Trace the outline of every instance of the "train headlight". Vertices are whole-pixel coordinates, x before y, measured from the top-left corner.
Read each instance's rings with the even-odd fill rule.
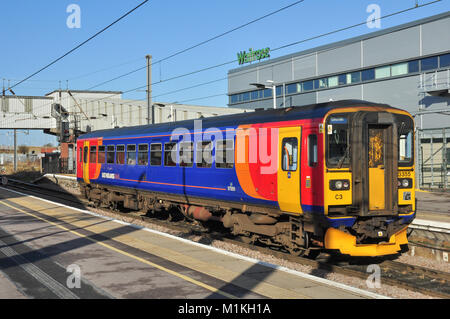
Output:
[[[402,179],[398,179],[398,188],[412,188],[412,179],[406,178]]]
[[[350,181],[348,180],[330,180],[329,186],[331,190],[349,190],[350,188]]]

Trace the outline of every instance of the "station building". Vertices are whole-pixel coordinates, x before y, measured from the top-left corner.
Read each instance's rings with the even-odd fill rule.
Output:
[[[346,99],[358,99],[387,104],[409,111],[415,118],[418,140],[416,158],[421,160],[416,163],[419,172],[418,182],[423,186],[450,188],[450,14],[450,11],[441,14],[345,40],[229,70],[228,75],[228,84],[229,106],[234,108],[257,109],[274,107],[273,91],[274,87],[276,92],[275,107],[290,107]]]

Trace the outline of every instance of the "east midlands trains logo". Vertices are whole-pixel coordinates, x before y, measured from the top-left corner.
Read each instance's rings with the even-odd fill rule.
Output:
[[[251,47],[248,53],[246,51],[242,51],[238,53],[237,54],[239,65],[252,62],[257,60],[259,61],[262,59],[266,58],[270,58],[270,48],[268,48],[257,50],[254,51]]]

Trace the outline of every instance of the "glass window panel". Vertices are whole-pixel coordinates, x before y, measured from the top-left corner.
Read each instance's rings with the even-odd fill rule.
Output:
[[[242,94],[242,100],[245,101],[249,101],[250,99],[250,92],[246,92]]]
[[[164,150],[164,165],[167,166],[173,167],[176,166],[177,147],[177,143],[165,143]]]
[[[343,85],[347,84],[347,78],[346,74],[342,74],[338,76],[338,79],[339,85]]]
[[[387,67],[380,67],[375,69],[375,78],[378,79],[389,77],[391,76],[391,70],[390,66],[385,66]]]
[[[318,151],[317,140],[317,135],[313,134],[308,136],[308,164],[310,167],[314,167],[317,165],[318,161],[318,154],[317,149]]]
[[[359,72],[355,72],[347,74],[347,84],[356,83],[360,82],[361,77],[361,73]]]
[[[136,165],[136,145],[127,145],[127,165]]]
[[[297,93],[299,91],[298,88],[299,84],[297,83],[293,83],[286,86],[286,93],[289,94]]]
[[[259,95],[259,91],[252,91],[251,94],[251,99],[254,100],[258,99]]]
[[[450,53],[448,54],[442,55],[439,57],[440,61],[440,68],[449,67],[450,67]]]
[[[429,57],[431,58],[426,58],[421,60],[421,70],[424,71],[435,69],[439,68],[438,67],[438,57]]]
[[[125,146],[123,145],[117,145],[116,150],[116,163],[120,165],[126,164],[125,163]]]
[[[111,145],[107,146],[107,163],[110,164],[114,164],[115,152],[115,147],[114,145]]]
[[[412,143],[413,143],[412,137],[412,133],[411,131],[407,133],[399,136],[399,162],[402,163],[408,163],[412,161],[412,157],[413,147]]]
[[[151,144],[150,157],[150,165],[153,166],[160,166],[162,162],[162,144],[158,143],[159,144]]]
[[[193,142],[183,142],[181,143],[180,144],[180,166],[185,167],[192,167],[193,165],[193,159],[194,155]]]
[[[315,89],[314,88],[312,79],[311,81],[307,81],[302,83],[303,89],[303,91],[307,91]]]
[[[87,147],[88,146],[84,147],[84,163],[87,163],[88,155],[89,148]]]
[[[282,86],[277,86],[276,89],[276,96],[281,96],[282,94]]]
[[[363,70],[361,73],[361,77],[362,81],[369,81],[375,79],[375,69],[369,69],[367,70]]]
[[[233,140],[222,140],[216,142],[216,161],[215,159],[216,164],[215,164],[217,168],[233,168],[234,164],[234,145]]]
[[[272,97],[272,89],[264,89],[264,96],[265,98],[270,97]]]
[[[333,76],[335,77],[329,77],[328,80],[328,86],[331,87],[338,86],[339,83],[338,76]]]
[[[298,151],[298,143],[297,138],[284,138],[282,142],[282,169],[285,171],[296,171],[297,169]]]
[[[148,144],[139,144],[138,147],[138,165],[148,166]]]
[[[98,151],[98,163],[103,163],[101,164],[105,163],[106,156],[105,155],[105,146],[99,146]]]
[[[408,63],[399,63],[401,64],[396,64],[391,66],[391,72],[392,76],[396,76],[403,75],[408,73]]]
[[[314,88],[317,89],[326,88],[327,86],[327,78],[322,78],[324,79],[320,79],[314,80]]]
[[[408,62],[408,73],[414,73],[419,72],[419,60],[416,60]]]
[[[212,167],[212,157],[213,145],[212,141],[201,141],[197,143],[197,147],[196,158],[197,167],[204,168],[208,168]]]
[[[91,146],[90,151],[90,163],[96,163],[97,159],[96,156],[97,158],[97,147],[95,146]]]
[[[231,95],[231,103],[237,103],[238,101],[238,95],[234,94],[235,95]]]

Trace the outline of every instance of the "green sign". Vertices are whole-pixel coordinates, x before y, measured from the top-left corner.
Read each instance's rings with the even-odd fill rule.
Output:
[[[267,48],[253,51],[253,50],[254,49],[250,48],[248,54],[246,51],[242,51],[239,53],[237,53],[238,61],[240,65],[258,60],[259,61],[265,58],[269,58],[270,56],[269,51],[270,53],[270,48]]]

